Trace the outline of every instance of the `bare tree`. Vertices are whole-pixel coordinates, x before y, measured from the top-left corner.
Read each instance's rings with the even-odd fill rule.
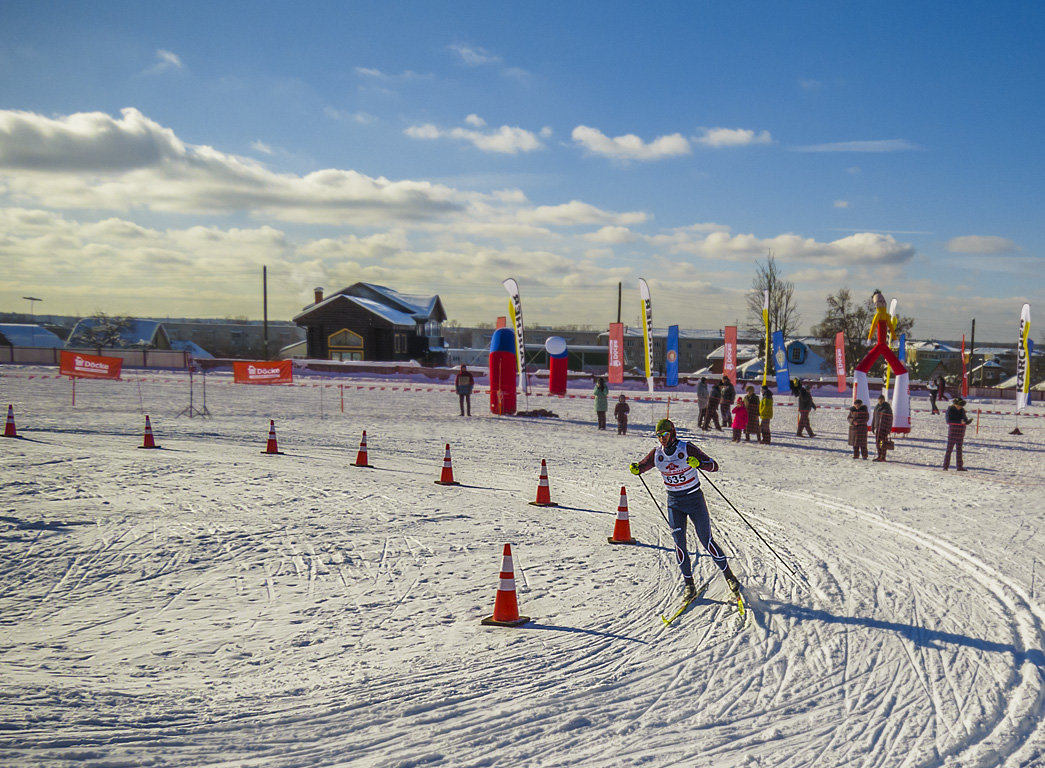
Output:
[[[745,329],[751,336],[764,337],[765,331],[762,314],[764,303],[764,291],[769,290],[769,324],[770,332],[783,331],[785,337],[793,336],[797,331],[800,318],[794,298],[795,285],[790,281],[782,278],[779,272],[772,251],[764,262],[756,262],[756,274],[752,282],[752,289],[747,295],[748,317]],[[762,338],[760,343],[761,357],[766,358],[766,339]]]

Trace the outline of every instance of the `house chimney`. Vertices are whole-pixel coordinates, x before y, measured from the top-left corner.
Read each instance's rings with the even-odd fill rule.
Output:
[[[323,301],[323,295],[324,291],[322,287],[314,288],[315,303],[317,304]]]

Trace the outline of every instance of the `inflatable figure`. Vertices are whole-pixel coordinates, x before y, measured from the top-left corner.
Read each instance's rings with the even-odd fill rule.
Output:
[[[879,357],[884,357],[890,369],[896,376],[892,407],[894,416],[892,432],[910,432],[909,374],[907,369],[891,349],[889,343],[895,330],[897,321],[888,311],[884,295],[877,289],[872,296],[876,307],[869,332],[868,340],[877,332],[877,342],[854,369],[854,399],[871,402],[868,386],[867,376],[872,366]]]
[[[517,395],[516,382],[516,340],[514,331],[507,328],[500,328],[494,331],[491,341],[489,356],[490,396],[490,413],[513,415],[516,411],[516,399]]]

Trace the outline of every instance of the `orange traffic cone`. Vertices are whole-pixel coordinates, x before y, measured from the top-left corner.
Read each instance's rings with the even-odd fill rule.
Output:
[[[283,455],[283,452],[279,451],[278,448],[274,424],[274,420],[270,420],[270,427],[266,450],[261,453],[268,454]]]
[[[460,485],[460,483],[455,481],[453,475],[452,464],[450,450],[450,446],[447,442],[445,449],[445,453],[441,475],[439,480],[435,481],[436,484],[445,485]]]
[[[146,449],[155,449],[160,447],[155,444],[151,426],[150,418],[147,414],[145,417],[145,422],[143,444],[139,448]]]
[[[8,409],[4,434],[3,437],[18,438],[14,417],[13,405],[9,404]]]
[[[513,627],[529,622],[531,618],[519,615],[515,586],[513,559],[510,544],[504,544],[499,586],[496,595],[494,611],[492,616],[482,620],[481,624],[488,625]]]
[[[368,462],[367,434],[364,429],[356,459],[352,466],[367,468],[374,468]]]
[[[545,507],[554,507],[559,505],[551,501],[550,490],[547,471],[546,462],[543,458],[541,464],[540,478],[535,501],[530,503],[530,505]]]
[[[626,488],[622,485],[616,520],[612,537],[608,538],[608,542],[614,544],[630,544],[637,542],[631,535],[627,501]]]

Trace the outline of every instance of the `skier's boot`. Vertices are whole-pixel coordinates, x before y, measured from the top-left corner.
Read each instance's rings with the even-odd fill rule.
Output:
[[[740,597],[741,586],[738,580],[731,570],[728,565],[727,565],[723,572],[723,576],[725,577],[728,587],[735,597]]]
[[[686,580],[682,596],[683,602],[688,602],[696,598],[697,595],[694,579],[690,578]]]

